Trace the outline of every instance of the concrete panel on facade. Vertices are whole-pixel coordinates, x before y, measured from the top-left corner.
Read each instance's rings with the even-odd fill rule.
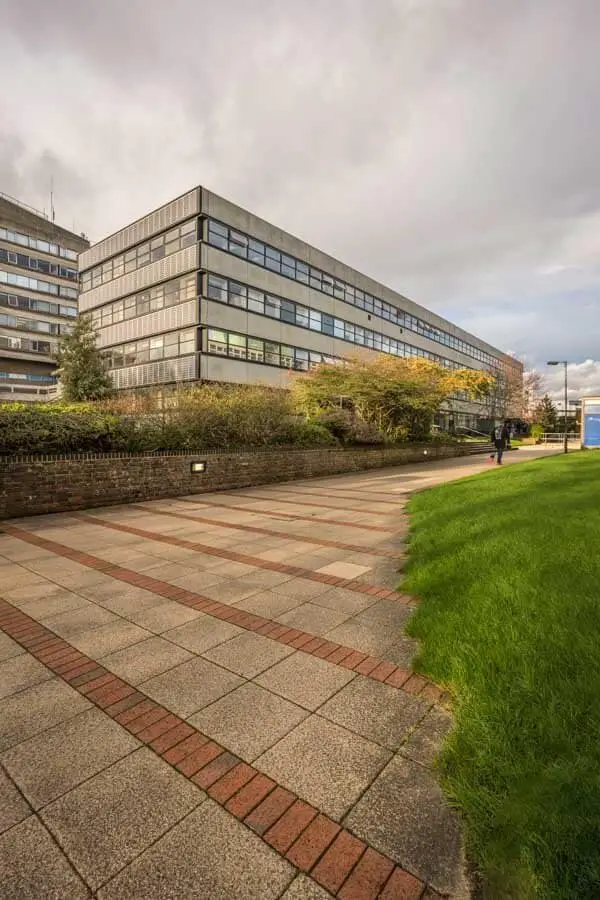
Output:
[[[93,266],[105,259],[117,254],[157,233],[172,227],[187,218],[198,213],[200,204],[199,188],[194,189],[136,221],[130,225],[99,242],[80,255],[79,260],[80,270],[84,270]]]
[[[198,268],[198,245],[194,244],[166,257],[90,290],[80,295],[80,312],[86,312],[99,306],[179,275]]]
[[[198,320],[198,301],[195,299],[142,316],[136,317],[123,322],[100,329],[98,335],[97,346],[102,348],[148,336],[160,334],[169,331],[196,324]]]
[[[120,389],[132,389],[168,383],[187,382],[198,379],[197,355],[183,357],[161,360],[135,366],[114,369],[110,372],[115,388]]]
[[[202,355],[200,359],[200,377],[203,381],[222,382],[241,384],[259,384],[279,388],[288,388],[290,381],[290,375],[287,370],[231,358],[206,356]]]

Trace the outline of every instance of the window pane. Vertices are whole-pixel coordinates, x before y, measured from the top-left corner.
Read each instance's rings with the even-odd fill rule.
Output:
[[[310,326],[311,330],[321,331],[322,325],[321,318],[321,312],[314,310],[310,310]]]
[[[263,243],[252,239],[249,240],[248,255],[249,261],[264,266],[265,264],[265,247]]]
[[[226,303],[228,302],[228,297],[227,280],[213,275],[208,275],[208,297]]]
[[[229,302],[233,305],[245,309],[246,307],[246,287],[235,282],[229,281]]]
[[[265,308],[264,294],[262,292],[249,288],[248,291],[248,310],[260,314],[264,314]]]
[[[276,343],[265,342],[265,361],[273,365],[280,366],[280,345]]]
[[[265,302],[265,314],[274,318],[279,319],[280,317],[280,299],[271,295],[267,295]]]
[[[300,306],[296,306],[296,324],[302,327],[309,328],[309,310],[305,307]]]
[[[273,248],[267,247],[266,250],[266,267],[271,270],[276,272],[280,272],[281,268],[281,254]]]
[[[286,322],[291,324],[295,324],[296,320],[295,309],[295,304],[290,301],[284,300],[280,300],[281,307],[280,316],[282,320]]]
[[[228,249],[228,229],[224,226],[209,220],[208,239],[209,243],[222,249]]]
[[[306,284],[310,283],[309,282],[309,267],[305,264],[298,261],[296,264],[296,280]]]
[[[234,231],[230,231],[229,247],[229,251],[243,258],[247,258],[248,243],[248,239],[246,236]]]

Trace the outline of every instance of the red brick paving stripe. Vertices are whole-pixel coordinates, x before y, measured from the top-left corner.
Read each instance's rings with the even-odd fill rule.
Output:
[[[353,512],[364,515],[370,512],[362,508],[356,508],[345,506],[337,506],[325,503],[296,500],[288,500],[271,496],[272,497],[261,497],[256,495],[252,495],[244,493],[242,496],[249,499],[259,500],[273,505],[283,503],[290,505],[311,507],[313,508],[318,507],[331,510],[338,512]],[[378,513],[373,513],[373,515],[378,515]]]
[[[177,724],[150,742],[150,747],[161,755],[172,748],[180,744],[185,739],[191,736],[195,733],[193,727],[178,720]]]
[[[179,513],[154,507],[147,507],[137,504],[130,504],[130,508],[137,509],[149,514],[166,516],[208,525],[281,538],[287,540],[295,540],[320,546],[340,549],[358,553],[389,558],[397,558],[398,554],[394,550],[371,547],[324,539],[303,535],[297,535],[261,527],[228,522],[221,520]]]
[[[239,609],[181,589],[170,583],[151,578],[115,565],[107,572],[111,577],[139,586],[143,586],[161,596],[171,597],[174,601],[187,606],[193,606],[218,619],[234,621],[242,627],[311,654],[320,655],[344,649],[308,632],[298,632],[299,636],[290,640],[290,628],[259,616],[250,615]],[[381,679],[381,665],[386,662],[348,648],[349,653],[335,663],[369,677],[371,672],[378,671],[377,681]],[[93,521],[113,530],[131,532],[140,536],[181,546],[197,546],[189,542],[125,526],[115,525],[94,517],[81,515],[82,519]],[[67,547],[12,526],[4,526],[8,532],[23,541],[51,549],[58,555],[66,555]],[[395,685],[393,681],[394,670],[390,670],[386,682],[417,695],[429,682],[421,676],[415,675],[402,681],[402,685]],[[226,551],[215,551],[215,555],[233,557],[259,564],[265,568],[273,568],[281,565]],[[344,580],[302,569],[308,580],[324,580],[328,583],[336,583]],[[60,640],[55,651],[49,652],[47,658],[55,659],[55,653],[71,653],[73,648],[67,642]],[[359,583],[352,583],[352,590],[368,594],[377,593],[379,588]],[[26,622],[26,618],[15,620],[15,626],[21,629]],[[327,653],[324,648],[326,644],[330,645]],[[386,590],[395,597],[395,592]],[[84,555],[75,553],[75,557]],[[64,661],[62,655],[58,661]]]
[[[333,841],[340,831],[342,827],[320,812],[316,817],[290,848],[286,855],[287,859],[304,872],[309,872]]]
[[[285,854],[300,835],[314,819],[317,815],[317,810],[302,800],[297,800],[292,806],[281,818],[264,836],[267,843],[279,852]]]
[[[204,790],[206,790],[237,765],[241,762],[238,757],[228,751],[224,751],[218,756],[199,771],[196,775],[192,777],[192,781]]]
[[[379,894],[380,900],[419,900],[422,896],[424,900],[423,890],[424,886],[419,880],[399,867],[396,867],[382,892]],[[432,892],[426,896],[435,897],[441,897],[436,893]],[[364,895],[359,899],[364,900]]]
[[[362,841],[345,831],[341,831],[311,873],[311,877],[332,894],[336,894],[366,849],[366,845]]]
[[[87,676],[93,679],[80,685],[79,692],[106,704],[106,713],[144,741],[164,759],[197,784],[208,791],[209,795],[252,829],[299,868],[309,873],[314,869],[317,879],[329,885],[343,878],[365,845],[338,824],[217,744],[116,676],[96,665],[94,661],[81,654],[92,667],[89,673],[65,681],[72,684]],[[393,877],[386,886],[385,896],[390,900],[419,897],[425,886],[396,866]],[[19,641],[17,634],[27,615],[6,615],[13,607],[0,597],[0,630]],[[352,886],[352,880],[369,853],[383,861],[391,872],[393,864],[368,847],[342,889]],[[124,691],[130,692],[123,699],[107,704],[112,696]],[[347,894],[365,900],[367,894]],[[419,894],[408,893],[416,884]],[[53,632],[40,625],[50,636]]]
[[[78,689],[84,685],[96,680],[101,676],[107,674],[107,670],[97,664],[95,664],[93,668],[89,669],[80,675],[64,677],[72,686]]]
[[[347,521],[323,518],[316,519],[314,516],[302,516],[297,514],[269,511],[245,506],[226,504],[205,500],[196,500],[185,498],[177,498],[179,502],[183,502],[195,505],[209,506],[215,508],[226,509],[248,513],[252,513],[272,518],[290,520],[304,521],[312,523],[328,524],[362,530],[378,532],[395,535],[405,535],[405,530],[398,532],[392,529],[381,526],[353,523]]]
[[[178,763],[176,765],[177,770],[182,774],[190,777],[194,775],[224,752],[225,749],[210,739],[207,743]]]
[[[223,805],[255,776],[256,770],[248,764],[242,762],[232,769],[217,782],[209,788],[208,793],[215,801]]]
[[[354,870],[338,894],[340,900],[375,900],[394,869],[394,865],[390,860],[371,848],[368,848],[356,866]]]
[[[355,500],[359,502],[366,502],[370,500],[375,503],[381,503],[394,506],[398,510],[402,509],[398,501],[389,499],[389,494],[387,494],[387,499],[378,499],[371,494],[363,499],[362,497],[352,497],[346,496],[338,489],[331,489],[330,498],[337,496],[342,500]],[[313,491],[302,488],[300,490],[296,490],[285,488],[281,488],[281,492],[284,493],[301,496],[305,495],[312,496],[323,496],[323,491]],[[341,506],[334,508],[342,510],[346,509],[346,507]]]
[[[244,820],[245,824],[258,834],[262,836],[271,826],[275,824],[297,799],[296,795],[281,787],[276,787]]]

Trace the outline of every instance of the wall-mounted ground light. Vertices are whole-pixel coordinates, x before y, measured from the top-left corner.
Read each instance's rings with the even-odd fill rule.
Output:
[[[202,474],[206,473],[207,465],[206,461],[193,461],[191,464],[191,474]]]

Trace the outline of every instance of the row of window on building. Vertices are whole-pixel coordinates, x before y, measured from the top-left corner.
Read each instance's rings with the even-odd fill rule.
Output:
[[[76,282],[78,279],[78,274],[77,270],[50,261],[29,256],[25,254],[13,251],[0,247],[0,262],[2,262],[19,267],[40,272],[43,274]]]
[[[130,296],[122,300],[115,301],[93,310],[90,314],[93,324],[96,329],[148,314],[195,298],[198,294],[196,273],[192,273],[153,287]]]
[[[305,263],[245,234],[209,218],[207,235],[209,244],[264,268],[294,280],[436,342],[469,356],[489,366],[498,367],[499,360],[487,352],[452,334],[437,328],[401,309]],[[191,219],[176,228],[160,235],[81,274],[81,290],[86,291],[158,260],[196,242],[199,238],[197,219]]]
[[[58,348],[58,343],[53,341],[46,341],[36,340],[19,336],[0,334],[0,349],[5,349],[19,352],[34,353],[47,356],[56,355]]]
[[[80,277],[81,290],[86,291],[154,262],[197,242],[197,219],[187,221],[187,222],[93,268],[82,273]]]
[[[0,326],[21,330],[38,332],[52,335],[69,334],[72,330],[72,326],[64,324],[40,320],[30,319],[26,317],[16,316],[0,313]]]
[[[45,253],[73,261],[77,261],[78,257],[78,253],[61,245],[18,232],[12,229],[0,227],[0,239],[5,241]]]
[[[45,314],[73,319],[77,316],[77,307],[67,306],[33,298],[26,296],[0,291],[0,306]]]
[[[395,306],[309,265],[292,256],[283,253],[271,246],[213,220],[208,221],[208,243],[250,262],[294,280],[335,298],[350,304],[391,322],[472,357],[491,366],[498,366],[498,360],[490,354],[447,332],[436,328]]]
[[[428,351],[322,312],[215,275],[208,274],[207,296],[211,299],[300,327],[328,335],[347,342],[397,356],[405,356],[418,355],[439,363],[449,368],[461,368],[460,364]]]
[[[24,276],[11,272],[0,270],[0,284],[6,284],[16,287],[76,300],[78,296],[78,292],[77,288],[72,288],[65,285],[57,285],[53,283],[46,282],[40,279]]]

